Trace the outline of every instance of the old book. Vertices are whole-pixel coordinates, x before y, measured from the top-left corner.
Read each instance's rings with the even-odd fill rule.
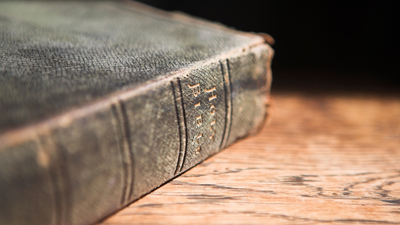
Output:
[[[53,224],[57,225],[74,224],[89,224],[103,218],[199,163],[239,139],[253,133],[260,127],[266,116],[265,102],[268,98],[271,79],[270,62],[274,52],[261,36],[235,31],[216,24],[200,20],[178,13],[168,13],[131,2],[102,1],[70,2],[0,2],[0,224]]]

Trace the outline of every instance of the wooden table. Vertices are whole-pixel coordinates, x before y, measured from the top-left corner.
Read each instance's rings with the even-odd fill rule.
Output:
[[[232,146],[108,218],[98,224],[211,224],[400,224],[400,96],[387,96],[347,94],[321,94],[275,93],[275,108],[272,122],[257,135],[243,140]]]

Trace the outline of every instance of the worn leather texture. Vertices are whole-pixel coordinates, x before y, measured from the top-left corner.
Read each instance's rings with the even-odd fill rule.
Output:
[[[239,47],[258,43],[261,39],[254,36],[240,35],[201,23],[178,18],[172,14],[145,12],[135,5],[129,3],[123,4],[115,2],[88,2],[0,2],[1,59],[0,64],[0,106],[2,113],[0,120],[0,132],[44,119],[73,107],[80,106],[118,90],[141,85],[199,62],[230,51],[232,47]]]
[[[265,102],[268,97],[271,80],[270,63],[274,51],[258,35],[240,32],[178,13],[168,13],[131,2],[102,1],[68,2],[0,2],[0,224],[52,224],[57,225],[93,223],[142,196],[236,141],[256,131],[266,117]]]

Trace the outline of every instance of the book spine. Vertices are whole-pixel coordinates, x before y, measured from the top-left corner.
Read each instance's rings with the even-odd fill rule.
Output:
[[[265,102],[269,95],[270,75],[270,62],[273,51],[267,44],[261,44],[238,51],[224,58],[208,63],[180,76],[171,76],[157,82],[156,87],[144,89],[133,95],[121,95],[82,115],[71,117],[67,115],[50,129],[44,129],[31,133],[30,138],[12,140],[2,137],[8,143],[0,145],[0,224],[53,224],[57,225],[93,223],[151,191],[176,176],[182,173],[241,138],[256,131],[261,125],[266,115]]]

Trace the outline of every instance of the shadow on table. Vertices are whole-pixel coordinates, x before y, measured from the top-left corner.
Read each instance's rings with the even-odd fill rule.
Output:
[[[305,70],[274,70],[273,68],[273,74],[272,93],[292,92],[306,94],[330,95],[333,94],[355,94],[379,96],[400,96],[400,83],[397,74],[387,75],[388,71],[376,72],[344,71],[332,71],[304,69]]]

